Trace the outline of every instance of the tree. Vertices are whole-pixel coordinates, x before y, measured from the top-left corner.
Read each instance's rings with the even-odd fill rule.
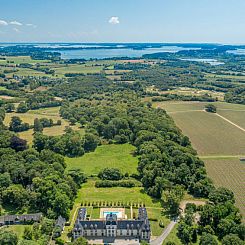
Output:
[[[88,245],[88,242],[84,237],[80,237],[76,239],[72,244],[73,245]]]
[[[119,169],[113,168],[107,168],[103,169],[103,170],[99,172],[98,177],[103,180],[119,180],[123,178],[123,176]]]
[[[11,182],[10,174],[7,172],[3,173],[0,173],[0,187],[5,187],[5,188],[9,186],[10,186]]]
[[[207,112],[216,113],[217,109],[215,105],[211,104],[207,104],[206,106],[205,104],[205,109]]]
[[[41,228],[41,232],[42,234],[51,235],[53,230],[54,225],[54,221],[50,219],[44,218],[43,220],[42,218]]]
[[[90,133],[86,133],[85,136],[84,148],[85,152],[88,152],[93,151],[97,148],[98,142],[99,141],[97,136],[94,136],[96,135]]]
[[[7,113],[13,112],[15,109],[15,107],[13,103],[9,103],[5,104],[4,108]]]
[[[35,118],[34,121],[34,129],[33,127],[34,133],[38,132],[42,132],[43,130],[43,126],[39,119],[37,118]]]
[[[11,121],[9,125],[9,129],[10,131],[19,132],[25,131],[29,129],[30,127],[28,123],[22,123],[22,119],[21,121],[20,117],[14,116],[11,119]]]
[[[29,109],[26,103],[22,102],[21,102],[17,108],[17,112],[20,113],[26,113]]]
[[[222,245],[244,245],[244,243],[237,235],[233,234],[228,234],[230,235],[226,235],[222,240]]]
[[[182,186],[176,185],[176,186],[167,191],[166,190],[163,194],[163,199],[165,202],[171,216],[172,215],[177,216],[179,213],[179,208],[180,202],[182,199],[184,195],[184,189]]]
[[[53,209],[56,214],[57,218],[60,215],[65,218],[69,218],[69,213],[70,201],[67,195],[66,195],[62,193],[58,192],[59,193],[56,193],[54,202],[53,203]]]
[[[21,121],[20,117],[14,116],[11,118],[11,121],[9,125],[9,130],[11,131],[18,132],[20,127],[22,123],[22,119]]]
[[[16,207],[17,208],[23,208],[23,207],[28,200],[28,194],[26,190],[20,185],[11,185],[5,189],[2,193],[2,200],[4,204],[12,205]]]
[[[200,240],[199,244],[202,245],[218,245],[218,243],[214,236],[208,233],[203,233],[200,239]]]
[[[0,229],[0,245],[17,245],[18,242],[18,238],[16,234],[11,231],[8,231],[4,229]]]
[[[33,235],[31,227],[27,227],[29,226],[25,227],[23,235],[23,238],[27,240],[32,240],[32,237]]]
[[[27,141],[20,138],[16,136],[13,136],[10,140],[10,147],[16,151],[18,152],[19,151],[23,151],[27,149],[28,148]]]
[[[209,195],[209,200],[215,203],[216,204],[220,203],[224,203],[228,201],[234,203],[235,203],[234,193],[230,190],[226,188],[222,187],[220,187],[218,188],[213,190]]]
[[[62,123],[62,121],[61,120],[57,120],[56,125],[61,125]]]

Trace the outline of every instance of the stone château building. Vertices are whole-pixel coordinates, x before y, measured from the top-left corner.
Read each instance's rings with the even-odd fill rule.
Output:
[[[88,240],[93,239],[100,239],[109,238],[110,240],[117,239],[136,240],[141,241],[145,241],[149,242],[151,234],[150,224],[148,218],[147,212],[145,208],[139,208],[138,215],[137,219],[130,220],[128,219],[118,219],[116,214],[112,212],[106,215],[106,219],[94,220],[86,220],[86,208],[81,208],[78,213],[77,219],[73,231],[73,238],[76,239],[82,236],[88,239]]]

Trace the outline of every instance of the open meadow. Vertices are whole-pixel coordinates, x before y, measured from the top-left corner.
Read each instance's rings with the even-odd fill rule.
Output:
[[[125,144],[121,145],[106,145],[98,146],[94,152],[86,153],[84,156],[76,158],[66,158],[67,170],[72,169],[79,169],[87,175],[95,175],[99,173],[103,169],[107,167],[112,168],[116,168],[120,169],[123,173],[127,173],[131,174],[133,173],[137,173],[138,160],[137,157],[134,157],[133,154],[135,147],[129,144]]]
[[[6,113],[4,124],[8,127],[10,122],[13,116],[18,116],[23,122],[28,123],[31,125],[33,125],[35,118],[45,118],[52,119],[56,124],[57,120],[61,120],[61,125],[57,125],[52,127],[44,128],[43,131],[44,134],[50,136],[62,135],[63,134],[66,127],[69,126],[69,122],[60,117],[59,112],[59,107],[53,107],[49,108],[35,110],[31,110],[25,113],[15,113],[17,112],[10,113]],[[30,145],[33,139],[33,129],[29,129],[29,130],[21,132],[18,133],[20,137],[26,140]],[[82,134],[84,133],[84,130],[75,125],[74,124],[71,128],[78,131]]]

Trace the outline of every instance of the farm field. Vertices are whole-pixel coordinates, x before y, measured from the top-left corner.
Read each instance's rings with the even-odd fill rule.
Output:
[[[220,158],[222,159],[207,159],[205,160],[205,164],[208,174],[213,180],[215,185],[217,186],[221,186],[226,187],[232,190],[235,194],[237,207],[239,207],[244,217],[245,215],[245,190],[244,186],[245,180],[245,162],[240,161],[238,158],[230,159],[224,159]]]
[[[244,148],[245,142],[244,132],[217,116],[217,115],[205,112],[193,111],[194,112],[173,113],[171,115],[179,128],[181,128],[184,134],[190,138],[194,148],[198,151],[199,155],[242,155],[245,150]]]
[[[106,167],[115,168],[119,168],[123,173],[127,173],[132,174],[137,172],[138,159],[131,154],[135,151],[135,147],[129,144],[125,144],[121,145],[103,145],[98,147],[94,152],[86,153],[84,156],[76,158],[66,158],[67,170],[72,169],[79,169],[88,175],[92,175],[97,174]]]
[[[62,76],[67,73],[85,73],[83,74],[92,73],[99,73],[104,68],[101,66],[94,66],[76,65],[71,65],[65,66],[66,65],[62,66],[64,67],[54,68],[55,72],[56,75],[61,76]]]
[[[5,59],[7,60],[2,60],[0,59],[0,65],[3,64],[15,64],[28,63],[32,64],[41,63],[50,63],[50,61],[46,60],[34,60],[29,56],[11,56],[13,57],[8,56],[4,57],[6,56],[0,56],[0,58],[7,58]]]
[[[194,148],[198,151],[199,156],[204,160],[207,171],[216,186],[224,186],[232,190],[235,194],[236,204],[240,209],[243,215],[245,215],[245,204],[244,200],[245,192],[244,186],[245,180],[244,171],[245,173],[245,164],[238,159],[245,155],[245,132],[221,118],[214,114],[202,111],[206,103],[196,102],[164,102],[162,103],[155,103],[154,105],[165,109],[174,120],[177,125],[190,139]],[[223,102],[216,102],[217,112],[222,116],[241,127],[245,129],[245,105],[231,104]]]
[[[222,116],[233,122],[241,127],[245,128],[245,107],[244,110],[238,111],[240,110],[234,111],[228,109],[226,110],[218,110],[218,113]]]
[[[245,146],[245,137],[243,131],[214,114],[202,111],[206,103],[196,102],[164,102],[162,103],[154,103],[155,106],[165,109],[173,118],[178,127],[190,138],[194,148],[197,150],[200,156],[213,155],[241,155],[245,154],[244,144]],[[241,128],[245,120],[244,113],[240,111],[245,109],[244,105],[229,104],[224,102],[213,103],[217,106],[219,115],[227,116],[227,119],[233,121],[233,115],[237,115],[234,118],[234,123],[237,123]]]

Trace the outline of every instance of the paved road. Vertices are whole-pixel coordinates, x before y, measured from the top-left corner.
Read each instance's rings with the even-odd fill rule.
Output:
[[[177,219],[176,221],[171,221],[169,225],[165,228],[162,234],[154,240],[153,239],[150,243],[150,245],[162,245],[163,242],[170,233],[174,227],[177,223]]]

